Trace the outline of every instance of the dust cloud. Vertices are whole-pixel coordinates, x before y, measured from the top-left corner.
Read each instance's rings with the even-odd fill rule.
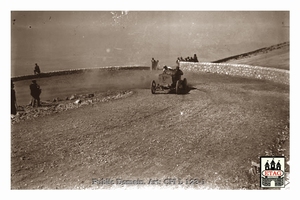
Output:
[[[158,76],[161,72],[161,70],[154,71],[146,70],[93,70],[77,74],[56,76],[44,78],[40,78],[36,79],[42,90],[42,93],[40,97],[42,101],[50,100],[51,101],[55,98],[65,99],[70,96],[76,94],[81,94],[98,93],[107,91],[120,90],[143,89],[150,89],[150,85],[152,80],[157,80]],[[15,82],[15,87],[18,105],[25,105],[29,103],[31,98],[30,93],[29,86],[32,80],[24,80]]]

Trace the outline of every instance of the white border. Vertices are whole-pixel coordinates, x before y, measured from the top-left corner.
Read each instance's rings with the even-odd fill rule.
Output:
[[[2,124],[5,128],[1,133],[1,175],[0,188],[2,196],[6,196],[3,191],[7,192],[10,197],[24,199],[41,199],[52,199],[56,197],[63,198],[109,198],[116,197],[120,198],[129,197],[132,199],[157,198],[161,199],[166,198],[170,199],[195,198],[199,199],[208,198],[220,197],[224,198],[227,194],[230,199],[243,198],[247,195],[251,198],[289,198],[293,192],[297,190],[297,178],[292,177],[300,177],[298,170],[299,163],[297,153],[299,133],[297,114],[299,113],[299,98],[296,94],[300,92],[297,86],[297,81],[299,73],[299,66],[296,65],[299,52],[299,42],[297,38],[299,37],[299,13],[298,6],[295,1],[281,1],[277,0],[269,1],[254,0],[248,1],[226,0],[192,1],[188,0],[180,1],[166,1],[164,4],[162,0],[142,1],[124,0],[106,1],[93,1],[89,0],[81,1],[65,1],[59,0],[45,1],[29,0],[25,1],[19,0],[4,0],[0,2],[1,24],[1,67],[5,69],[1,74],[1,78],[2,92],[5,94],[2,99],[2,112],[1,120]],[[140,189],[137,191],[114,191],[104,191],[106,190],[88,192],[84,191],[62,191],[58,192],[48,191],[10,191],[10,119],[8,119],[9,107],[9,99],[5,96],[10,93],[9,89],[10,69],[10,12],[17,10],[198,10],[240,10],[244,11],[253,10],[283,10],[290,11],[290,48],[290,90],[290,111],[291,117],[290,126],[291,137],[290,141],[292,162],[291,169],[291,191],[273,191],[268,192],[252,191],[205,191],[183,190],[170,190],[156,191]]]

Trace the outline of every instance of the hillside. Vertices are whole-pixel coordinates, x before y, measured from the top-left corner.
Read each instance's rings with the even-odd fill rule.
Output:
[[[284,42],[286,43],[281,43],[276,45],[272,45],[272,46],[259,49],[246,53],[241,54],[214,61],[214,63],[226,63],[243,64],[247,64],[251,65],[268,67],[280,69],[284,69],[289,70],[289,42]]]

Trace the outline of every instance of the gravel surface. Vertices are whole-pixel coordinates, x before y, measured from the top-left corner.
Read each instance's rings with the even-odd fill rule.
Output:
[[[40,117],[35,117],[12,124],[11,141],[11,189],[88,189],[134,187],[155,187],[209,189],[259,189],[259,175],[251,170],[253,162],[259,163],[259,157],[263,155],[285,155],[289,161],[289,86],[268,81],[233,77],[215,74],[190,74],[185,74],[191,89],[188,94],[181,95],[171,94],[151,94],[150,89],[139,88],[126,91],[122,97],[107,101],[99,101],[74,109],[61,109],[65,112],[56,112]],[[60,104],[51,105],[56,108],[61,107]],[[112,96],[118,95],[120,91],[116,91]]]

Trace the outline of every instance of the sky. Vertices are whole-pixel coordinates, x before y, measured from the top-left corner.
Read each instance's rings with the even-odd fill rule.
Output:
[[[139,65],[144,66],[151,66],[151,57],[159,61],[159,65],[174,66],[177,57],[187,57],[197,54],[199,60],[207,62],[242,53],[283,42],[289,41],[289,11],[283,11],[119,11],[110,10],[102,11],[19,11],[11,11],[11,76],[32,74],[34,64],[37,62],[43,72],[75,68],[85,68],[109,66]]]

